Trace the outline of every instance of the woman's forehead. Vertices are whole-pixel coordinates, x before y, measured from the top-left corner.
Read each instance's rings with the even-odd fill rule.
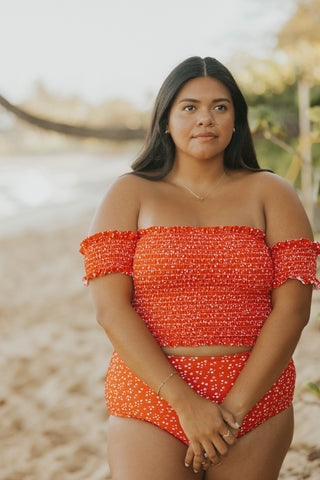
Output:
[[[178,92],[176,97],[176,101],[180,101],[184,98],[189,99],[200,99],[207,96],[214,98],[225,98],[229,100],[232,100],[231,94],[229,90],[221,81],[216,79],[212,77],[206,76],[208,77],[200,77],[194,78],[186,82],[181,88]]]

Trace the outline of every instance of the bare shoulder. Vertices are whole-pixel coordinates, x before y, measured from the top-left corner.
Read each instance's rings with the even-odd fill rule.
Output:
[[[276,188],[279,193],[283,192],[291,193],[295,197],[297,196],[295,191],[291,184],[288,183],[285,179],[274,173],[266,171],[258,171],[250,175],[251,181],[255,183],[259,188],[264,195],[270,194],[270,189]]]
[[[303,206],[297,193],[292,185],[278,175],[268,172],[259,172],[250,178],[263,205],[266,222],[266,238],[269,245],[289,239],[302,238],[306,238],[313,239],[312,230]]]
[[[297,195],[293,187],[285,180],[281,177],[273,173],[266,171],[235,170],[230,172],[230,176],[234,181],[239,183],[239,189],[245,189],[247,193],[251,193],[257,201],[267,202],[268,198],[273,199],[275,191],[279,196],[285,196],[294,201],[298,199]]]
[[[100,205],[97,210],[90,228],[90,235],[99,232],[109,230],[118,230],[123,231],[128,230],[137,231],[137,222],[140,206],[140,198],[141,178],[129,173],[117,178],[109,187]]]
[[[104,199],[105,201],[114,196],[117,197],[130,197],[131,200],[137,200],[139,197],[139,193],[143,179],[131,173],[127,173],[122,175],[115,180],[110,186]],[[120,198],[117,199],[120,200]]]

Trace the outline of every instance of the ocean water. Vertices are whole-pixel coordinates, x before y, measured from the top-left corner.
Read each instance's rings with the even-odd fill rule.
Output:
[[[129,166],[135,156],[130,154],[114,155],[52,154],[48,155],[0,155],[0,237],[28,231],[54,228],[74,223],[81,217],[96,208],[103,197],[113,179],[129,170]]]

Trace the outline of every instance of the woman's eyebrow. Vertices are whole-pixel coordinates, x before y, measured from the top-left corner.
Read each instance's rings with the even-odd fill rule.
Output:
[[[180,99],[179,103],[188,102],[196,103],[200,103],[200,100],[196,99],[188,98],[186,98],[181,100]],[[217,98],[212,100],[212,103],[216,103],[224,101],[225,102],[231,103],[231,101],[227,98]]]

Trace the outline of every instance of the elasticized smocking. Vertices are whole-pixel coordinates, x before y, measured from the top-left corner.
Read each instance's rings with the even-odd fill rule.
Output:
[[[315,289],[320,289],[320,281],[316,278],[317,262],[317,257],[320,253],[320,242],[313,242],[308,239],[303,238],[301,239],[288,240],[276,243],[270,250],[274,268],[274,273],[273,288],[277,288],[289,278],[300,280],[304,285],[312,284]]]
[[[265,239],[266,235],[261,229],[257,228],[249,227],[244,225],[240,226],[233,225],[231,226],[228,225],[224,226],[159,226],[153,226],[141,229],[137,231],[138,239],[150,233],[164,233],[181,235],[196,232],[204,233],[223,234],[235,234],[239,235],[244,234],[253,236],[258,238]]]
[[[296,278],[306,284],[311,283],[319,289],[319,282],[316,278],[316,258],[320,251],[320,244],[307,239],[289,240],[275,244],[272,248],[266,246],[264,232],[259,229],[243,226],[200,227],[180,226],[168,227],[156,226],[140,230],[136,233],[129,231],[109,231],[95,234],[82,242],[80,251],[84,256],[86,275],[84,279],[85,284],[92,278],[114,272],[120,272],[133,276],[134,286],[132,305],[144,321],[160,345],[166,346],[233,345],[253,346],[271,310],[271,289],[280,286],[287,278]]]
[[[91,278],[103,276],[110,273],[120,272],[131,276],[133,272],[133,262],[137,239],[137,235],[131,231],[116,231],[110,231],[100,232],[86,238],[80,245],[80,253],[84,255],[84,263],[86,275],[83,278],[83,282],[86,286]]]
[[[139,239],[137,243],[133,267],[134,289],[133,305],[161,346],[234,345],[254,345],[263,324],[271,311],[271,301],[270,294],[273,277],[273,268],[268,248],[264,242],[265,234],[260,230],[244,226],[204,227],[152,227],[138,231]]]

